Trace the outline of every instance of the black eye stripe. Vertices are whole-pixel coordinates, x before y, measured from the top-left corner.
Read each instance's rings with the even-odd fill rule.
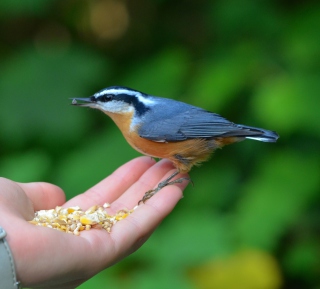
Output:
[[[98,97],[95,99],[96,101],[105,102],[111,101],[114,97],[114,95],[110,94],[105,94],[107,95],[102,95]]]

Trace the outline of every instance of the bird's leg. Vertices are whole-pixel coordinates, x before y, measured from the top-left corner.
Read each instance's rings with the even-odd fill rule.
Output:
[[[185,177],[179,178],[175,180],[171,181],[175,176],[179,174],[179,172],[178,170],[176,171],[166,179],[158,184],[158,186],[154,189],[150,190],[145,193],[143,197],[138,203],[139,206],[142,203],[144,203],[159,191],[163,188],[169,185],[172,185],[178,183],[182,183],[184,180],[192,182],[190,178]]]

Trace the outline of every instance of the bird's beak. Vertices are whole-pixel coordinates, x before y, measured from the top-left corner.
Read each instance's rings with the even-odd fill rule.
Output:
[[[93,106],[91,105],[95,103],[91,98],[72,98],[72,103],[71,103],[72,105],[81,106]]]

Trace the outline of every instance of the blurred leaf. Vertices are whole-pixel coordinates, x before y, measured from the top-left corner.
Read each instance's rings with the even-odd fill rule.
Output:
[[[91,288],[95,285],[102,288],[106,287],[98,284],[107,284],[112,288],[140,288],[138,289],[147,288],[171,288],[194,289],[187,280],[182,272],[183,268],[177,268],[173,271],[171,267],[163,268],[165,267],[160,268],[155,266],[149,266],[153,264],[146,264],[142,262],[140,258],[136,258],[131,255],[122,262],[105,270],[78,288],[82,289]],[[138,262],[132,262],[131,266],[126,265],[133,259]]]
[[[244,45],[239,45],[225,51],[211,59],[206,59],[200,66],[193,82],[191,86],[189,95],[194,97],[192,98],[197,100],[197,106],[204,107],[208,107],[208,103],[216,112],[220,111],[235,98],[239,95],[237,94],[250,83],[259,71],[259,61],[262,61],[259,57],[259,49],[253,44],[247,43]]]
[[[32,150],[21,154],[17,153],[16,154],[7,156],[1,159],[0,166],[0,176],[19,182],[28,182],[43,181],[49,170],[52,164],[52,162],[48,154],[44,151]]]
[[[298,155],[293,151],[286,151],[268,156],[268,158],[261,162],[261,166],[257,169],[256,174],[247,184],[243,190],[243,196],[238,205],[238,212],[235,224],[238,231],[240,240],[243,245],[257,247],[272,250],[282,236],[286,229],[294,223],[313,200],[316,195],[320,182],[318,160],[311,156],[304,155],[303,157]]]
[[[190,207],[186,207],[178,211],[174,216],[170,216],[167,221],[155,232],[152,242],[145,244],[143,251],[143,257],[148,259],[152,258],[154,264],[158,267],[169,268],[167,267],[176,268],[190,266],[203,260],[208,258],[208,256],[216,258],[227,255],[234,249],[232,241],[233,232],[230,229],[230,221],[222,215],[211,213],[207,210],[199,210],[198,208],[190,209]],[[181,200],[179,205],[184,206],[183,200]]]
[[[246,250],[248,251],[243,251],[236,254],[227,259],[217,260],[206,263],[199,267],[192,270],[191,273],[191,277],[199,289],[276,289],[281,288],[282,280],[280,269],[275,259],[267,253],[260,251]]]
[[[317,280],[314,280],[314,278],[318,279],[320,272],[320,246],[318,242],[314,240],[314,241],[308,240],[310,241],[303,241],[296,244],[289,249],[285,257],[284,261],[284,265],[286,270],[293,278],[298,276],[302,279],[310,283]]]
[[[44,14],[54,1],[52,0],[45,0],[47,1],[39,0],[25,0],[21,1],[17,0],[1,0],[0,3],[0,13],[1,17],[10,17],[22,15],[33,15],[31,16]]]
[[[274,130],[278,131],[282,135],[288,135],[297,131],[320,135],[320,123],[318,120],[318,108],[320,105],[319,90],[320,92],[320,75],[302,75],[283,75],[266,80],[258,89],[252,101],[252,110],[256,117],[262,121],[266,125],[270,126]]]
[[[151,271],[142,271],[138,274],[133,277],[135,277],[129,285],[128,283],[128,287],[133,288],[132,285],[135,288],[144,289],[148,289],[152,288],[157,289],[169,288],[190,289],[195,289],[188,281],[180,271],[183,268],[179,268],[175,268],[174,270],[167,268],[164,270],[160,270],[156,269]]]
[[[111,271],[110,268],[106,270],[104,270],[102,271],[81,285],[76,288],[80,289],[84,289],[101,288],[118,288],[119,283],[118,282],[116,279],[109,271]]]
[[[222,39],[235,39],[247,37],[249,35],[253,35],[257,38],[267,38],[272,35],[274,40],[274,35],[281,27],[281,21],[274,5],[269,1],[252,1],[248,0],[242,1],[241,8],[237,7],[238,1],[232,0],[226,1],[222,0],[212,2],[211,8],[208,10],[211,14],[208,14],[208,23],[211,23],[213,29],[217,31]]]
[[[56,146],[63,141],[73,141],[85,132],[85,127],[90,123],[88,117],[79,110],[70,106],[71,101],[69,98],[88,94],[88,85],[93,84],[97,81],[96,77],[104,71],[104,61],[97,55],[80,48],[72,48],[67,52],[56,54],[40,54],[31,48],[27,48],[20,51],[2,63],[2,69],[0,73],[0,93],[2,97],[0,101],[1,112],[0,117],[0,136],[3,142],[13,145],[21,145],[32,137],[40,139],[49,145],[52,143]]]
[[[144,61],[140,61],[136,66],[131,67],[126,76],[123,80],[123,84],[130,87],[153,95],[157,95],[165,97],[171,97],[176,96],[181,89],[182,83],[186,75],[189,63],[189,56],[186,50],[179,48],[170,48],[172,49],[167,49],[149,58]]]
[[[310,70],[317,69],[318,71],[320,64],[320,44],[319,29],[320,9],[319,2],[317,6],[311,5],[301,8],[292,15],[282,40],[284,49],[283,54],[284,58],[287,60],[288,66],[293,68]]]
[[[214,155],[212,160],[198,168],[194,168],[190,173],[191,178],[194,183],[194,187],[190,184],[187,188],[187,191],[184,193],[185,197],[183,200],[183,206],[194,207],[199,207],[205,210],[212,210],[212,208],[221,209],[229,208],[230,204],[234,201],[238,194],[239,178],[239,172],[236,166],[236,162],[226,164],[218,158],[218,156]],[[222,155],[221,159],[225,159]]]

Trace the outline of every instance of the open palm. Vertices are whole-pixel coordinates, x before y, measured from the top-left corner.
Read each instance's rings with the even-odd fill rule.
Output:
[[[169,161],[163,160],[157,163],[149,157],[139,157],[122,166],[111,175],[100,182],[84,193],[66,202],[64,192],[57,186],[46,183],[17,183],[6,179],[0,178],[0,208],[1,214],[0,225],[7,231],[7,240],[10,246],[14,257],[18,279],[24,286],[38,288],[74,288],[87,280],[102,270],[114,264],[139,248],[148,238],[160,223],[171,211],[182,196],[182,190],[188,182],[165,187],[162,191],[140,206],[128,217],[115,225],[110,234],[104,230],[94,229],[87,231],[82,231],[80,236],[76,236],[48,228],[31,225],[27,221],[33,219],[35,210],[50,209],[59,206],[67,207],[80,206],[84,211],[93,205],[101,205],[106,202],[112,205],[107,209],[112,214],[121,209],[127,208],[132,209],[147,191],[155,187],[163,179],[172,173],[173,167]]]

